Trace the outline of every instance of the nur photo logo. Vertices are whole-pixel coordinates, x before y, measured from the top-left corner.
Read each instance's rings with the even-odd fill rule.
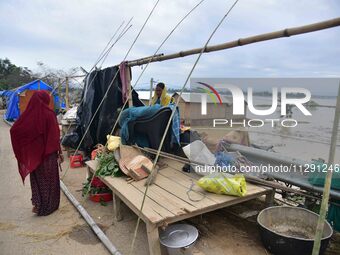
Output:
[[[213,127],[224,125],[229,125],[231,128],[233,125],[240,125],[246,127],[261,127],[266,123],[271,123],[272,127],[276,126],[278,124],[287,127],[294,127],[298,125],[298,120],[291,118],[292,108],[296,108],[299,112],[305,116],[312,116],[311,112],[307,109],[306,105],[311,101],[311,91],[305,88],[294,86],[291,87],[287,86],[278,87],[274,86],[270,88],[266,95],[266,100],[268,101],[265,106],[258,106],[255,101],[258,96],[252,86],[247,86],[247,81],[249,85],[249,79],[241,86],[226,82],[213,83],[197,80],[194,85],[195,91],[200,91],[201,101],[201,115],[209,117],[209,113],[207,112],[208,96],[210,97],[212,103],[216,106],[225,104],[224,98],[229,97],[231,101],[230,107],[232,107],[232,118],[213,118],[212,121]],[[247,113],[257,117],[255,118],[246,118]],[[279,118],[268,118],[271,116],[279,113]],[[243,121],[239,122],[240,116],[243,116]],[[213,109],[209,111],[214,111]]]

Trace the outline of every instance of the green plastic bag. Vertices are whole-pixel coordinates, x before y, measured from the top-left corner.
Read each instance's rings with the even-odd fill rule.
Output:
[[[224,173],[214,173],[207,176],[203,177],[198,180],[197,185],[209,192],[220,194],[230,195],[243,197],[246,193],[247,191],[246,186],[246,182],[244,176],[240,174],[234,175],[232,175]]]

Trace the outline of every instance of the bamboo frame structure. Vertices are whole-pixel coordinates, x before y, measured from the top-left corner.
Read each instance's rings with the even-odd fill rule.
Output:
[[[285,37],[295,36],[296,35],[313,32],[330,28],[340,26],[340,17],[328,20],[321,22],[311,24],[302,26],[283,29],[278,31],[261,34],[240,39],[220,44],[205,47],[203,52],[205,53],[223,50],[255,43]],[[198,54],[204,49],[202,47],[193,49],[182,51],[175,53],[166,55],[162,55],[162,54],[130,61],[127,62],[127,65],[131,67],[133,66],[137,66],[146,64],[150,62],[158,62],[167,60],[172,59]]]
[[[330,28],[340,26],[340,17],[333,19],[324,21],[303,26],[289,28],[273,32],[262,34],[257,35],[239,39],[221,44],[210,46],[206,46],[202,48],[197,48],[166,55],[161,54],[126,62],[129,67],[136,66],[147,64],[153,62],[159,62],[172,59],[179,58],[196,54],[205,53],[223,50],[237,47],[255,43],[265,41],[302,34],[313,32]],[[128,94],[131,96],[131,93]]]
[[[227,49],[245,45],[279,38],[293,36],[301,34],[313,32],[330,28],[340,26],[340,17],[333,19],[298,27],[289,28],[273,32],[253,36],[232,41],[225,43],[212,46],[207,46],[207,44],[202,48],[198,48],[162,56],[155,56],[150,59],[150,57],[143,59],[138,59],[127,63],[128,67],[142,65],[147,63],[156,62],[178,58],[196,54],[199,54]],[[320,213],[313,250],[313,255],[319,254],[320,245],[323,229],[325,217],[327,210],[332,174],[329,170],[327,174]],[[336,140],[340,111],[340,86],[334,122],[333,123],[333,129],[329,160],[328,164],[333,164],[336,145]],[[150,184],[157,173],[155,170],[149,177],[147,183]],[[156,156],[156,161],[160,151],[159,149]],[[164,139],[164,135],[160,147],[160,149]],[[169,121],[171,121],[173,114],[172,114]],[[168,129],[169,123],[166,129]]]

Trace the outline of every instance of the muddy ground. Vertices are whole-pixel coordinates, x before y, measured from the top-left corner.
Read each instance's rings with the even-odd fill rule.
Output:
[[[60,207],[58,211],[46,217],[38,217],[32,214],[31,195],[29,179],[23,185],[17,170],[17,164],[11,148],[9,133],[9,126],[0,120],[0,158],[1,162],[0,195],[0,254],[6,255],[19,254],[109,254],[70,202],[62,194]],[[196,226],[200,233],[194,254],[236,254],[240,255],[257,254],[269,254],[262,246],[255,221],[257,212],[262,209],[264,205],[261,201],[255,200],[246,203],[210,213],[186,221]],[[68,160],[63,163],[63,175],[67,170],[67,174],[63,180],[71,192],[83,205],[112,242],[122,254],[129,254],[130,246],[137,220],[136,215],[126,207],[123,207],[124,220],[117,222],[113,220],[113,210],[111,202],[105,206],[85,200],[81,196],[82,184],[85,180],[86,172],[85,168],[68,169]],[[143,255],[148,253],[145,225],[141,224],[139,230],[133,254]],[[335,248],[335,243],[340,243],[338,236],[330,245]]]

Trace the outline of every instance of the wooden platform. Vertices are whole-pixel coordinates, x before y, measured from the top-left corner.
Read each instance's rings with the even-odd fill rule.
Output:
[[[183,165],[174,160],[164,159],[160,160],[168,166],[159,171],[154,184],[149,186],[143,210],[140,212],[143,196],[145,189],[144,184],[145,180],[137,182],[127,183],[126,179],[122,177],[118,178],[108,177],[102,178],[102,181],[113,191],[114,197],[113,203],[114,207],[114,215],[116,220],[121,220],[122,216],[120,212],[120,203],[123,202],[145,222],[147,229],[147,234],[150,254],[155,255],[161,254],[158,228],[165,225],[176,222],[222,208],[247,201],[261,196],[266,195],[266,201],[270,203],[273,197],[273,190],[268,188],[262,187],[247,183],[247,195],[243,197],[239,197],[213,194],[205,191],[195,184],[192,191],[188,192],[192,185],[200,176],[193,174],[189,174],[181,171]],[[93,173],[97,167],[97,161],[86,161],[89,171]]]

